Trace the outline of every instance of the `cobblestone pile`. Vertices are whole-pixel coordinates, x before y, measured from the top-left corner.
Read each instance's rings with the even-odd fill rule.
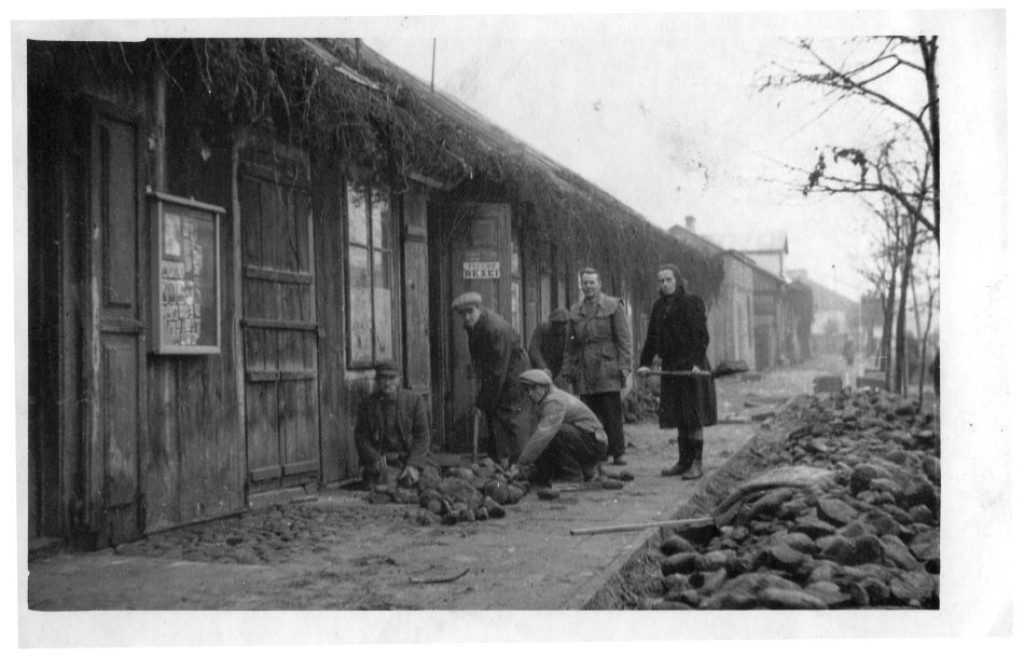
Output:
[[[530,489],[529,481],[510,478],[502,467],[489,458],[484,458],[478,463],[470,465],[448,466],[441,468],[438,473],[427,470],[422,473],[415,487],[404,487],[397,484],[396,479],[399,470],[394,470],[387,483],[374,486],[366,496],[370,504],[384,504],[393,503],[419,506],[419,510],[407,512],[407,516],[420,525],[443,524],[448,525],[464,522],[472,522],[505,517],[505,506],[517,504]]]
[[[800,398],[787,411],[800,419],[786,440],[766,448],[761,455],[769,467],[762,475],[744,484],[715,508],[715,526],[683,529],[665,534],[660,544],[660,576],[636,597],[635,607],[658,609],[823,609],[878,607],[938,608],[939,602],[939,537],[940,493],[939,432],[932,416],[919,412],[917,404],[875,389]]]

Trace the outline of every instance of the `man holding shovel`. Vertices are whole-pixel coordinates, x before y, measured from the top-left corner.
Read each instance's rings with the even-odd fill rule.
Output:
[[[659,298],[654,304],[637,374],[643,377],[657,373],[661,376],[659,422],[660,428],[677,428],[679,460],[672,467],[662,470],[662,476],[681,476],[685,481],[702,477],[703,436],[702,427],[717,424],[717,405],[714,381],[706,354],[709,341],[705,305],[699,296],[686,294],[680,270],[673,264],[664,264],[658,270]],[[652,372],[650,366],[656,355],[661,358],[661,372]]]

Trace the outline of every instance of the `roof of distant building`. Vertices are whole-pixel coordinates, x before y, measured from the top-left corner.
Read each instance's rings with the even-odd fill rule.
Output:
[[[788,254],[788,238],[785,231],[776,230],[774,231],[722,233],[705,235],[706,238],[720,245],[725,248],[742,252],[782,252]]]

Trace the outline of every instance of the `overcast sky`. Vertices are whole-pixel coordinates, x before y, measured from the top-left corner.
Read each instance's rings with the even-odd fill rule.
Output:
[[[728,232],[782,230],[789,235],[788,269],[807,269],[814,280],[854,298],[869,287],[857,270],[866,267],[872,251],[872,234],[879,225],[862,202],[851,198],[804,197],[793,189],[805,179],[790,168],[807,169],[816,159],[815,146],[865,145],[890,122],[885,112],[859,104],[831,104],[816,90],[757,91],[757,81],[774,60],[793,63],[800,53],[788,42],[796,35],[817,37],[823,45],[842,49],[851,15],[836,14],[808,17],[755,14],[665,14],[638,16],[403,18],[399,29],[365,37],[369,45],[426,81],[430,81],[433,40],[436,36],[435,86],[461,99],[507,130],[618,197],[661,228],[683,223],[686,214],[697,217],[697,232],[709,236]],[[921,25],[905,14],[882,23],[886,32],[913,32]],[[918,86],[895,89],[898,94],[919,93]]]

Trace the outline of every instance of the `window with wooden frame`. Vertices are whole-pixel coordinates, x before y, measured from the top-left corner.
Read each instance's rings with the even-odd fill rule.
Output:
[[[511,272],[510,289],[510,320],[513,326],[518,332],[523,333],[524,329],[522,311],[522,282],[521,259],[518,240],[513,236],[511,247],[511,264],[510,268]]]
[[[389,194],[386,190],[350,182],[346,182],[347,226],[347,289],[349,366],[353,368],[369,368],[379,361],[394,359],[392,308],[393,284],[393,240]]]

